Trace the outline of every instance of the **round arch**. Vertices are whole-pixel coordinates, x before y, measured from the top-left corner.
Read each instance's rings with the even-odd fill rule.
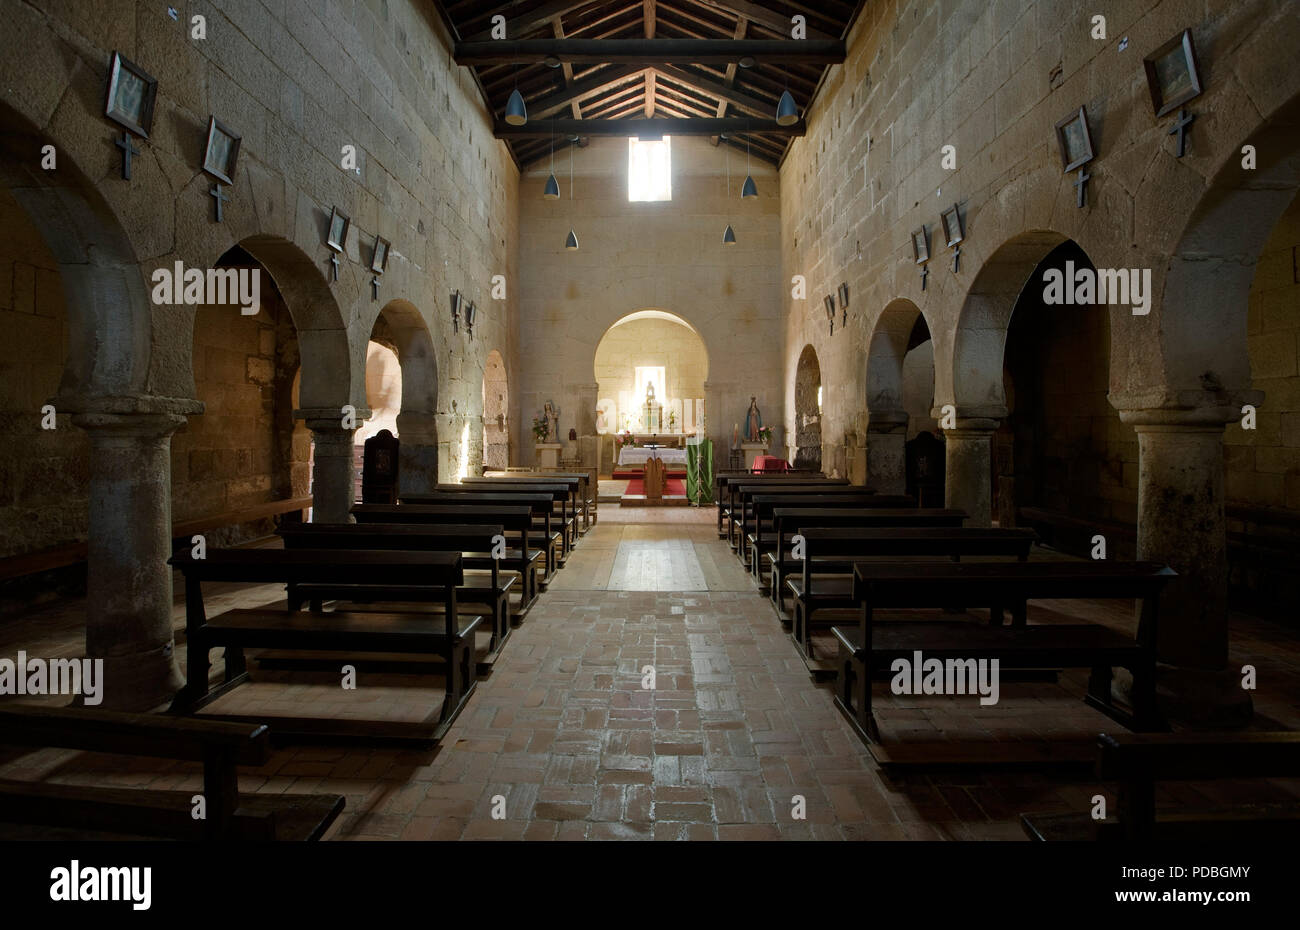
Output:
[[[702,421],[703,413],[697,402],[707,397],[710,355],[707,343],[696,327],[680,315],[657,308],[644,308],[620,317],[603,331],[592,350],[592,369],[599,400],[614,401],[615,411],[601,409],[611,432],[623,429],[669,431],[669,412],[673,413],[674,428],[684,430],[694,428]],[[661,422],[649,425],[643,422],[644,387],[636,382],[635,367],[662,368],[664,383],[655,384],[657,402],[663,406]],[[675,341],[678,328],[685,329],[688,334]],[[595,431],[594,419],[591,430],[578,429],[580,433]]]
[[[796,367],[794,385],[795,415],[795,449],[793,463],[796,468],[808,468],[821,471],[822,461],[821,397],[822,391],[821,371],[816,351],[811,344],[806,344],[800,355]]]
[[[509,387],[507,371],[502,354],[496,349],[492,349],[486,357],[482,384],[484,467],[490,470],[505,470],[510,464],[509,447]]]

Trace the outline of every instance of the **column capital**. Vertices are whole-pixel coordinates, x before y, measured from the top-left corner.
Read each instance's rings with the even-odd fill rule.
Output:
[[[958,416],[954,428],[941,430],[945,436],[964,435],[990,434],[996,431],[1001,425],[1002,420],[994,418],[969,418]]]
[[[91,396],[74,390],[62,390],[49,400],[59,411],[73,414],[138,416],[150,414],[184,416],[204,413],[205,404],[196,398],[172,397],[142,394],[110,395]]]
[[[1221,431],[1226,424],[1242,417],[1242,406],[1247,404],[1258,405],[1263,402],[1264,394],[1258,391],[1243,391],[1236,394],[1233,400],[1220,399],[1216,404],[1182,406],[1122,407],[1123,398],[1112,396],[1111,401],[1116,408],[1122,422],[1140,431],[1216,430]]]
[[[888,410],[872,410],[868,412],[866,430],[871,433],[892,432],[899,429],[906,429],[909,422],[909,414],[904,410],[896,409]]]
[[[332,421],[337,429],[342,429],[341,422],[343,414],[341,407],[316,407],[295,409],[292,415],[294,419],[304,420],[310,429],[329,429],[328,423]],[[369,419],[374,414],[370,408],[360,407],[355,410],[354,418],[359,422]]]
[[[187,422],[187,417],[173,413],[117,413],[96,412],[74,414],[72,423],[96,437],[157,439],[168,437]]]
[[[934,406],[931,410],[931,417],[941,422],[946,414],[945,407],[951,406],[958,420],[980,421],[985,420],[998,424],[1009,415],[1009,410],[1003,405],[968,405],[944,404]]]

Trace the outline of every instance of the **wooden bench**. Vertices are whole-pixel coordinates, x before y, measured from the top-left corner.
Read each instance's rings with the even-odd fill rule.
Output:
[[[490,493],[551,493],[555,502],[553,518],[559,521],[565,530],[564,549],[566,554],[573,549],[581,535],[583,501],[581,495],[581,481],[577,478],[567,478],[544,482],[520,482],[489,479],[465,479],[461,484],[438,484],[433,492]]]
[[[168,561],[185,576],[188,683],[175,695],[171,713],[192,714],[248,680],[244,648],[336,652],[345,654],[392,653],[442,657],[445,698],[419,725],[349,722],[313,717],[258,717],[278,720],[277,734],[377,739],[432,744],[444,734],[475,689],[474,638],[482,617],[461,615],[455,590],[465,583],[460,553],[347,550],[209,549],[202,560],[182,552]],[[429,614],[338,612],[323,614],[283,611],[270,608],[231,610],[211,618],[206,617],[201,584],[205,582],[283,583],[290,587],[337,582],[354,576],[390,589],[442,587],[443,623],[437,624]],[[209,650],[225,646],[225,683],[215,688],[209,687]],[[226,719],[249,719],[243,715],[222,715]]]
[[[1231,734],[1099,734],[1096,769],[1099,779],[1120,782],[1117,815],[1098,821],[1085,812],[1059,814],[1021,814],[1021,824],[1030,839],[1042,841],[1094,841],[1230,843],[1244,845],[1292,843],[1300,826],[1300,805],[1294,801],[1263,805],[1245,805],[1197,810],[1157,811],[1154,786],[1160,781],[1265,778],[1294,778],[1300,775],[1300,732],[1244,732]]]
[[[514,490],[526,490],[532,487],[559,483],[568,485],[570,489],[570,502],[572,511],[579,521],[577,532],[584,535],[594,522],[594,498],[589,487],[589,477],[579,472],[529,477],[517,476],[466,478],[461,481],[461,485],[488,490],[499,488]]]
[[[830,496],[857,496],[874,493],[869,488],[846,484],[835,484],[828,481],[809,482],[804,481],[773,488],[764,481],[758,483],[733,481],[728,484],[727,535],[729,545],[745,561],[744,537],[752,506],[752,497],[756,494],[772,494],[795,495],[818,494]]]
[[[287,549],[348,549],[459,552],[466,559],[489,559],[491,567],[485,570],[465,570],[465,583],[456,590],[460,608],[485,608],[491,612],[492,626],[488,661],[493,660],[512,630],[509,597],[517,579],[514,573],[501,571],[498,560],[491,558],[495,538],[504,538],[504,526],[472,524],[430,525],[359,523],[355,524],[309,524],[281,528],[279,533]],[[304,599],[310,601],[314,610],[319,611],[323,600],[342,600],[356,604],[390,600],[391,586],[378,587],[359,579],[343,583],[310,584],[292,587],[288,593],[289,610],[297,610]],[[396,591],[399,601],[429,601],[436,604],[443,600],[440,587],[406,588]]]
[[[829,485],[848,485],[847,479],[828,479],[817,473],[810,473],[806,471],[794,471],[780,475],[754,475],[747,468],[737,470],[722,470],[715,474],[715,501],[717,512],[717,527],[719,538],[726,538],[724,522],[731,503],[729,492],[730,483],[736,480],[770,482],[775,484],[792,483],[806,483],[821,481]]]
[[[775,522],[771,512],[777,507],[830,505],[869,509],[915,509],[915,500],[905,495],[881,495],[862,490],[858,493],[838,493],[845,489],[837,488],[823,496],[802,491],[755,494],[749,498],[749,511],[741,525],[748,552],[748,568],[758,584],[761,593],[767,593],[767,587],[764,581],[765,553],[774,541]]]
[[[533,508],[527,505],[503,506],[489,506],[474,504],[436,505],[361,505],[353,506],[351,513],[358,523],[391,523],[429,525],[479,524],[501,525],[505,530],[509,547],[500,567],[519,573],[521,580],[521,601],[516,614],[521,617],[534,604],[540,585],[536,563],[545,560],[546,548],[533,548]],[[465,560],[465,567],[472,569],[490,568],[492,560],[470,557]]]
[[[858,627],[832,627],[839,649],[836,702],[866,742],[880,739],[872,711],[871,684],[873,674],[900,658],[911,660],[916,652],[941,660],[998,659],[1002,668],[1092,668],[1086,702],[1133,730],[1162,729],[1155,698],[1156,634],[1159,592],[1177,575],[1167,566],[1149,562],[1049,562],[1019,563],[859,562],[854,565],[853,599],[861,607]],[[1141,602],[1140,621],[1135,639],[1094,623],[1027,625],[1024,604],[1034,598],[1068,599],[1135,598]],[[954,603],[990,608],[990,626],[963,621],[924,620],[875,623],[875,612],[884,608],[945,607]],[[1110,686],[1113,665],[1128,668],[1133,676],[1131,711],[1124,711],[1113,702]],[[1013,626],[1001,625],[1002,612],[1011,609]]]
[[[783,580],[792,572],[801,570],[801,566],[792,562],[787,554],[793,535],[805,527],[879,529],[895,527],[938,528],[961,528],[967,515],[963,510],[939,508],[886,508],[777,506],[772,509],[773,519],[772,548],[764,554],[771,580],[769,586],[774,608],[783,620],[785,612],[784,597],[789,591]]]
[[[122,789],[0,779],[0,818],[1,822],[43,825],[178,839],[318,841],[344,808],[345,798],[335,794],[239,794],[236,765],[264,765],[270,758],[269,730],[263,725],[126,713],[90,708],[62,708],[7,704],[0,706],[0,745],[47,747],[201,762],[203,766],[204,819],[193,819],[195,792]]]
[[[803,560],[792,560],[798,574],[787,578],[786,585],[792,597],[792,638],[803,656],[810,658],[814,655],[809,631],[816,611],[852,608],[856,603],[853,596],[853,565],[861,559],[884,558],[938,557],[958,561],[963,557],[1013,557],[1024,563],[1037,535],[1028,529],[968,528],[943,528],[903,526],[888,528],[837,527],[833,528],[806,527],[799,530],[803,538]]]
[[[401,503],[411,505],[455,505],[460,504],[474,506],[529,506],[533,513],[533,528],[542,541],[546,569],[545,578],[548,582],[557,569],[562,566],[567,555],[567,525],[554,514],[554,505],[557,499],[567,501],[567,490],[556,486],[555,490],[538,490],[526,492],[485,492],[470,488],[459,490],[444,490],[402,496]]]

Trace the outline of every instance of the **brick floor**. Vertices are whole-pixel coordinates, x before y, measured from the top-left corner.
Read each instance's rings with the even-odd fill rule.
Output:
[[[1021,812],[1084,810],[1099,787],[1089,780],[1020,770],[885,775],[834,708],[829,688],[814,683],[766,600],[753,590],[667,591],[553,589],[532,610],[439,748],[429,753],[358,747],[297,746],[278,751],[267,766],[241,772],[241,790],[264,793],[321,791],[345,794],[348,807],[326,838],[363,840],[784,839],[820,840],[1023,839],[1017,820]],[[889,698],[889,724],[900,737],[953,738],[982,727],[988,739],[1023,739],[1078,728],[1106,728],[1106,719],[1081,705],[1082,677],[1066,677],[1058,684],[1004,682],[998,708],[980,708],[973,698]],[[0,777],[190,790],[202,784],[196,765],[43,750],[0,754]],[[1300,721],[1300,636],[1254,618],[1234,616],[1233,657],[1260,667],[1259,717],[1270,728]],[[65,602],[0,627],[0,654],[76,655],[82,646],[77,602]],[[260,698],[286,709],[321,703],[321,688],[335,696],[324,706],[337,713],[361,713],[338,699],[337,683],[296,674],[259,674],[240,702]],[[428,682],[397,676],[363,677],[357,696],[369,714],[408,720],[414,702],[429,700]],[[1236,799],[1273,800],[1300,795],[1293,783],[1172,785],[1169,798],[1189,805]],[[277,597],[273,587],[216,589],[209,610]],[[1131,622],[1123,610],[1098,604],[1087,609],[1119,624]],[[647,665],[655,669],[655,689],[642,687]],[[711,510],[692,511],[700,524],[712,520]],[[691,526],[696,549],[710,544]]]

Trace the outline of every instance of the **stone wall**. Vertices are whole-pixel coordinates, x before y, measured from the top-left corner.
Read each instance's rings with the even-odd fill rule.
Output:
[[[41,429],[41,408],[55,396],[63,370],[67,337],[64,293],[54,259],[25,214],[7,191],[0,192],[0,307],[0,465],[0,558],[85,539],[88,468],[86,434],[71,424],[69,416],[56,416],[56,429]]]
[[[1264,403],[1258,408],[1256,430],[1244,430],[1240,420],[1230,423],[1225,434],[1227,469],[1226,495],[1231,502],[1300,511],[1300,311],[1300,199],[1296,200],[1273,230],[1258,263],[1250,295],[1248,319],[1251,366],[1255,389],[1264,391]]]
[[[528,427],[549,398],[559,407],[561,437],[574,427],[583,435],[594,433],[596,395],[595,350],[608,327],[636,310],[657,308],[682,317],[701,334],[711,369],[705,391],[708,433],[718,447],[714,455],[724,462],[734,423],[743,420],[751,394],[773,422],[784,393],[781,377],[780,197],[776,170],[756,160],[751,166],[760,197],[743,201],[738,194],[745,170],[745,153],[730,152],[731,192],[727,197],[727,152],[699,138],[672,139],[672,201],[631,203],[627,200],[628,140],[598,139],[574,154],[575,187],[570,201],[568,151],[556,156],[556,173],[561,182],[561,200],[545,201],[540,194],[550,167],[546,159],[529,168],[520,184],[520,362],[513,437],[521,462],[532,462],[534,440]],[[562,247],[569,229],[575,230],[581,248],[571,253]],[[734,228],[738,244],[724,247],[721,237],[729,222]],[[778,428],[777,446],[785,444]]]

